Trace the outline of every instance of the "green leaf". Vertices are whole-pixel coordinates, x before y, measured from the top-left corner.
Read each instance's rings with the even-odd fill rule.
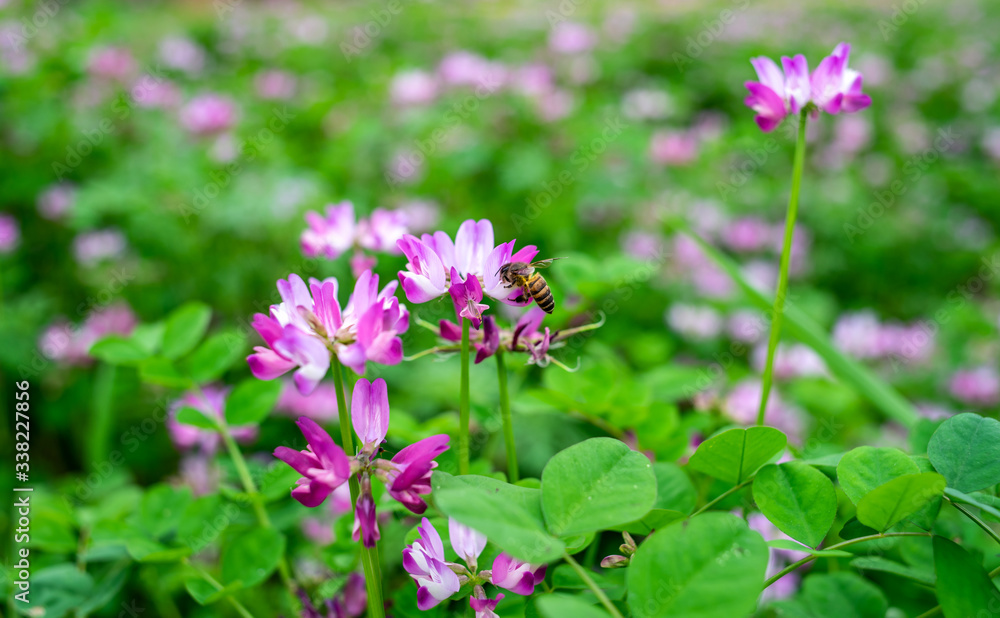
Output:
[[[768,547],[778,549],[798,551],[810,554],[819,557],[849,557],[855,555],[843,550],[816,549],[801,544],[795,541],[788,539],[775,539],[767,542]]]
[[[888,603],[883,593],[873,584],[853,573],[842,572],[838,573],[811,575],[805,579],[801,593],[794,600],[775,603],[774,607],[786,610],[782,615],[794,616],[798,618],[829,618],[833,617],[872,618],[885,618],[888,607]]]
[[[920,418],[913,406],[889,385],[861,363],[845,354],[833,344],[825,330],[807,314],[792,303],[787,303],[784,310],[782,323],[784,331],[792,338],[813,349],[824,361],[833,374],[851,384],[889,417],[908,427],[913,426]],[[736,282],[750,301],[764,311],[771,311],[774,300],[772,293],[764,293],[748,280],[736,263],[717,249],[681,224],[681,231],[693,239],[708,257]]]
[[[498,547],[507,553],[522,560],[535,563],[549,562],[562,556],[566,546],[561,541],[549,535],[540,516],[540,510],[533,512],[513,501],[507,500],[502,492],[486,490],[464,481],[465,477],[452,477],[450,484],[442,489],[435,489],[432,495],[436,505],[444,514],[485,535]],[[536,491],[525,488],[516,488],[520,491]]]
[[[139,371],[141,380],[146,383],[180,389],[191,387],[191,381],[186,377],[179,373],[173,362],[166,358],[162,357],[152,357],[141,363],[139,367]]]
[[[769,464],[759,470],[753,482],[753,496],[762,513],[780,530],[791,537],[811,547],[816,547],[823,541],[833,524],[837,508],[836,490],[828,477],[811,466],[797,462],[789,462],[778,465]]]
[[[265,381],[252,378],[242,382],[236,386],[228,398],[225,405],[225,414],[227,423],[231,426],[236,426],[259,423],[272,411],[281,393],[282,383],[276,380]]]
[[[614,601],[623,599],[626,591],[624,569],[602,569],[598,571],[589,570],[588,574],[596,585],[603,590],[610,600]],[[556,589],[580,591],[590,591],[589,586],[570,565],[565,563],[559,565],[552,571],[551,578],[552,587]]]
[[[177,562],[190,555],[191,551],[188,547],[169,547],[151,539],[140,537],[127,538],[125,543],[128,553],[137,561],[150,563],[171,562]]]
[[[174,530],[182,518],[184,511],[192,500],[191,490],[187,487],[174,487],[164,484],[160,484],[149,489],[144,495],[140,506],[139,523],[153,538],[159,538]]]
[[[540,522],[544,522],[541,503],[541,492],[539,488],[515,485],[490,477],[474,475],[455,476],[436,470],[432,476],[432,486],[434,491],[472,486],[485,492],[496,495],[506,502],[520,506]]]
[[[731,484],[737,485],[748,479],[756,470],[780,453],[787,444],[787,437],[779,430],[769,427],[751,427],[730,429],[711,437],[700,445],[689,460],[690,467]]]
[[[935,472],[928,472],[901,476],[881,485],[864,496],[857,504],[857,518],[863,524],[882,532],[919,510],[936,498],[941,496],[945,487],[945,478]]]
[[[542,506],[548,530],[557,537],[597,531],[636,520],[649,512],[655,503],[657,482],[651,463],[643,454],[632,450],[623,442],[610,438],[593,438],[572,446],[556,454],[545,467],[542,473]]]
[[[867,556],[857,558],[851,561],[851,566],[861,570],[869,570],[889,573],[915,581],[929,586],[933,586],[935,582],[934,574],[900,563],[878,556]]]
[[[682,512],[668,509],[658,509],[654,508],[642,518],[639,520],[622,525],[611,527],[610,530],[621,531],[627,531],[632,534],[648,535],[653,531],[666,526],[675,521],[687,517],[687,514]]]
[[[968,495],[949,487],[944,489],[944,494],[949,497],[952,501],[967,504],[978,508],[995,519],[1000,520],[1000,501],[996,497],[983,494]],[[996,502],[997,506],[990,504],[990,502]]]
[[[162,355],[169,359],[178,359],[192,350],[202,338],[208,326],[211,316],[211,310],[209,306],[199,302],[191,302],[183,305],[170,314],[166,320],[162,346]]]
[[[948,486],[966,493],[984,489],[1000,483],[1000,421],[970,413],[962,413],[947,419],[932,435],[927,450],[928,456],[935,469],[946,478]]]
[[[188,592],[197,603],[201,605],[207,605],[227,597],[244,587],[242,583],[238,581],[219,589],[206,581],[199,576],[194,576],[185,582],[185,587]]]
[[[213,334],[180,364],[184,374],[190,377],[195,383],[202,384],[218,379],[223,373],[244,356],[246,345],[246,338],[236,330]]]
[[[750,530],[743,520],[726,513],[708,512],[691,519],[669,525],[646,539],[639,547],[627,571],[628,603],[634,618],[659,618],[666,616],[681,618],[728,618],[750,614],[755,609],[768,562],[768,549],[760,535]]]
[[[90,349],[91,355],[105,362],[116,365],[133,364],[144,360],[151,355],[136,342],[118,335],[110,335],[101,339],[92,345]]]
[[[88,574],[79,570],[75,564],[64,563],[46,567],[31,573],[30,606],[41,611],[38,615],[49,616],[63,616],[84,603],[94,591],[94,579]]]
[[[165,327],[163,321],[149,324],[140,324],[135,327],[129,338],[143,349],[150,355],[156,354],[161,346]]]
[[[980,616],[983,609],[996,605],[996,599],[1000,597],[1000,593],[979,561],[975,559],[963,547],[943,537],[934,536],[933,543],[935,572],[937,577],[936,590],[937,598],[946,617]]]
[[[196,553],[216,541],[240,513],[241,509],[234,504],[228,502],[224,504],[219,495],[208,495],[196,499],[186,506],[178,523],[177,530],[178,541],[188,546]]]
[[[693,510],[696,503],[696,491],[692,482],[683,469],[673,463],[667,462],[658,462],[653,464],[653,470],[656,477],[657,487],[657,495],[653,508],[677,511],[687,514]]]
[[[920,473],[919,467],[910,457],[898,449],[863,446],[852,450],[844,455],[837,467],[838,479],[842,488],[855,505],[869,492],[895,478],[905,475]]]
[[[238,581],[245,587],[251,587],[265,580],[276,568],[284,554],[286,541],[282,533],[272,528],[257,528],[238,536],[230,539],[223,551],[221,561],[223,583],[228,585]]]
[[[611,616],[602,607],[590,604],[579,597],[565,594],[554,593],[538,597],[535,603],[540,613],[543,618],[565,618],[569,616],[576,618],[607,618]]]
[[[176,418],[177,422],[205,429],[219,430],[219,426],[217,421],[209,417],[197,409],[189,406],[183,406],[177,411]]]

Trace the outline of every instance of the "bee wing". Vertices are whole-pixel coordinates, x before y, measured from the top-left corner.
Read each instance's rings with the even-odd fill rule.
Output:
[[[534,268],[546,268],[550,266],[553,261],[566,258],[562,257],[558,257],[556,258],[551,258],[534,262],[530,266]]]

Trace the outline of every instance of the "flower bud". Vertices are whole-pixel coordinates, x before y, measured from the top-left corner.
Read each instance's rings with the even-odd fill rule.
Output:
[[[619,555],[611,555],[604,558],[600,563],[602,568],[623,568],[629,565],[630,559],[627,557]]]

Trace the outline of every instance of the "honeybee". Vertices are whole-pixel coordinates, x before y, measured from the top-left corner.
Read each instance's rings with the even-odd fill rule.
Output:
[[[554,261],[561,258],[552,258],[531,263],[519,262],[512,262],[504,264],[498,271],[507,288],[520,287],[523,291],[522,295],[516,300],[521,303],[529,297],[533,298],[540,308],[547,313],[552,313],[555,306],[553,296],[549,287],[545,280],[535,269],[546,268]]]

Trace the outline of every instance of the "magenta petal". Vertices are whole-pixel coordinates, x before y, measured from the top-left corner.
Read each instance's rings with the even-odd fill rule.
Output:
[[[352,400],[352,422],[354,429],[364,445],[377,445],[382,443],[386,436],[389,420],[389,408],[386,382],[380,378],[372,382],[362,378],[355,384]]]
[[[462,275],[475,274],[482,274],[482,270],[486,257],[494,249],[494,235],[492,223],[486,219],[475,221],[470,219],[462,223],[455,238],[455,265]]]
[[[283,446],[278,446],[274,452],[274,456],[287,464],[301,474],[308,476],[312,469],[320,467],[321,465],[318,459],[310,453],[296,450]]]
[[[313,420],[304,416],[299,418],[296,422],[303,434],[312,452],[318,459],[324,469],[334,472],[337,477],[346,480],[350,475],[350,462],[341,447],[336,444],[326,431]]]
[[[439,288],[426,277],[422,275],[416,274],[410,272],[402,271],[399,276],[405,295],[408,301],[414,303],[424,303],[439,297],[446,292],[443,286]]]
[[[282,333],[282,328],[279,322],[275,319],[269,316],[258,313],[254,315],[251,325],[260,335],[268,346],[272,346],[274,341],[280,337]]]
[[[264,380],[270,380],[279,377],[296,366],[295,363],[284,358],[272,350],[267,348],[258,346],[254,348],[255,353],[247,357],[247,361],[252,373],[256,378]]]
[[[750,61],[756,72],[761,83],[768,88],[775,92],[783,92],[785,88],[785,79],[781,71],[775,62],[769,58],[765,57],[757,57],[750,60]]]
[[[758,115],[754,117],[756,123],[762,131],[769,132],[773,130],[781,124],[782,119],[775,119]]]
[[[324,484],[303,478],[298,481],[298,485],[292,489],[291,496],[305,506],[311,508],[319,507],[333,491],[331,488]]]

